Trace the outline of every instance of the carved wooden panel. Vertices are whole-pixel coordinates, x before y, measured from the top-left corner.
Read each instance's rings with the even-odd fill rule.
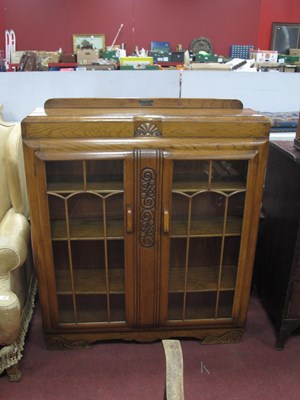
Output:
[[[141,207],[140,208],[140,240],[141,244],[145,247],[149,247],[153,246],[154,242],[155,232],[155,213],[156,191],[156,172],[151,168],[144,168],[140,174],[141,185],[140,200]]]
[[[160,236],[161,196],[160,192],[161,182],[162,160],[162,151],[158,150],[135,150],[135,170],[136,176],[135,180],[136,184],[135,192],[136,196],[136,242],[138,243],[135,260],[136,282],[136,324],[139,326],[154,326],[157,324],[159,311],[159,274],[160,264],[159,260],[160,248],[159,234]]]
[[[138,125],[138,126],[135,130],[135,136],[161,136],[161,132],[155,123],[151,122],[145,122]]]

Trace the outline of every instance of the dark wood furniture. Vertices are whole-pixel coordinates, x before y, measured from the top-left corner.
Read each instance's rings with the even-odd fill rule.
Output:
[[[299,114],[298,123],[297,127],[296,134],[294,141],[294,145],[297,149],[298,150],[300,151],[300,112]]]
[[[262,210],[263,217],[261,233],[258,243],[258,262],[256,268],[259,293],[269,313],[275,321],[277,337],[275,345],[277,349],[283,349],[286,340],[292,331],[300,326],[300,202],[300,152],[295,149],[292,141],[270,142],[270,146]]]
[[[239,341],[246,319],[258,226],[270,126],[269,119],[244,109],[238,100],[168,99],[64,99],[47,101],[44,112],[32,113],[22,123],[27,179],[31,211],[32,236],[45,334],[49,348],[83,346],[100,339],[124,339],[145,341],[174,337],[198,337],[205,343],[222,343]]]

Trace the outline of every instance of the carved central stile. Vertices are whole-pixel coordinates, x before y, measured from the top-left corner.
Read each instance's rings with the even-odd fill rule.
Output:
[[[141,172],[141,192],[140,194],[141,198],[140,221],[140,241],[143,247],[149,247],[153,246],[154,242],[155,232],[155,212],[156,190],[156,174],[154,170],[150,168],[144,168]]]

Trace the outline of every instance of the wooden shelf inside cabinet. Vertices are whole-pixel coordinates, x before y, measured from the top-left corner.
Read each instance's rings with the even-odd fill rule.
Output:
[[[73,193],[82,191],[84,192],[109,193],[123,193],[123,182],[87,182],[85,186],[83,182],[74,182],[63,181],[59,182],[48,182],[48,194],[57,193],[65,194],[69,193]]]
[[[76,240],[103,240],[104,238],[112,240],[124,239],[124,227],[123,220],[111,220],[107,221],[106,229],[106,236],[105,236],[103,223],[98,220],[87,220],[79,219],[70,221],[70,239],[75,241]],[[51,228],[52,240],[68,240],[66,220],[51,220]]]
[[[75,320],[73,311],[68,309],[66,311],[61,305],[60,312],[60,317],[61,321],[63,321],[60,325],[61,329],[68,329],[69,327],[76,328],[85,329],[84,324],[88,325],[87,326],[87,330],[93,323],[101,327],[106,325],[115,328],[116,326],[125,327],[126,323],[124,314],[120,311],[114,312],[114,320],[108,318],[107,313],[103,310],[97,309],[97,304],[95,304],[94,309],[86,309],[77,311],[77,320]]]
[[[184,312],[176,303],[170,302],[169,307],[169,317],[170,315],[169,323],[180,324],[185,322],[189,324],[204,324],[206,325],[210,323],[217,325],[221,325],[227,322],[232,321],[232,299],[231,292],[223,292],[228,296],[228,300],[219,305],[217,308],[212,300],[216,297],[216,293],[210,292],[205,292],[202,297],[201,307],[200,309],[196,302],[188,302],[190,303]],[[191,295],[189,292],[187,296]]]
[[[186,291],[189,292],[197,292],[216,291],[218,288],[218,283],[220,267],[189,267],[187,274],[188,277]],[[174,267],[170,266],[170,293],[184,291],[185,276],[186,272],[184,267]],[[220,286],[220,290],[225,291],[233,291],[235,288],[237,266],[224,266],[222,269],[222,274]]]
[[[83,294],[87,295],[94,294],[104,294],[108,293],[113,294],[124,293],[124,269],[116,268],[110,268],[108,272],[108,287],[106,287],[106,279],[105,270],[84,268],[84,269],[73,269],[75,294]],[[67,295],[72,294],[72,289],[70,277],[70,271],[66,269],[56,271],[57,293],[60,295]]]
[[[229,192],[240,191],[242,192],[246,190],[245,183],[237,181],[230,181],[212,182],[209,187],[207,182],[190,181],[187,179],[179,182],[175,181],[173,184],[173,193],[179,192],[183,192],[196,193],[202,190],[214,190],[224,192]]]
[[[223,232],[224,228],[224,217],[202,217],[200,218],[193,218],[190,225],[190,229],[189,236],[198,237],[209,237],[224,236],[237,236],[241,235],[242,227],[242,218],[238,217],[229,217],[227,220],[225,232]],[[171,230],[171,237],[186,237],[188,233],[188,224],[187,220],[181,220],[177,219],[172,221]]]

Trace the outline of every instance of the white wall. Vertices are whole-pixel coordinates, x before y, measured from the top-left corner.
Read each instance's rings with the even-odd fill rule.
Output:
[[[258,111],[298,111],[300,107],[300,73],[250,72],[198,71],[183,71],[181,85],[180,84],[180,72],[175,70],[169,71],[88,71],[66,72],[22,72],[0,73],[0,104],[4,105],[3,116],[6,121],[20,121],[37,107],[42,107],[47,99],[55,97],[149,97],[165,97],[206,98],[236,98],[242,101],[245,108],[252,108]]]
[[[251,108],[257,111],[264,112],[264,111],[273,112],[300,111],[300,73],[266,72],[245,72],[233,71],[229,72],[219,71],[215,72],[211,71],[183,71],[182,76],[182,84],[181,97],[186,98],[204,97],[215,98],[235,98],[240,100],[244,103],[244,108]]]
[[[3,114],[3,119],[7,121],[19,121],[38,107],[43,107],[45,101],[50,98],[69,97],[100,97],[104,98],[121,97],[179,97],[180,79],[180,72],[176,70],[172,71],[87,71],[65,72],[22,72],[0,73],[0,104],[4,105]]]

